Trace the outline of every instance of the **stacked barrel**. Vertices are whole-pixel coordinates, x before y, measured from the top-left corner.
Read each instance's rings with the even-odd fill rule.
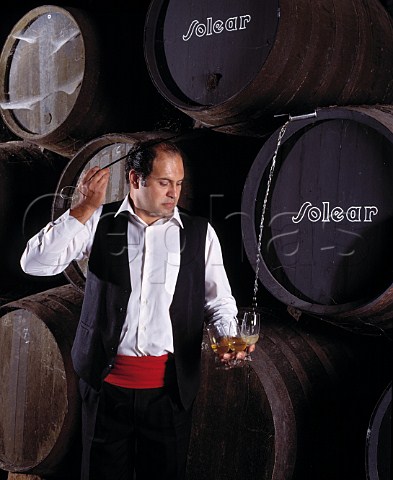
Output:
[[[101,7],[83,0],[50,5],[27,1],[6,9],[0,31],[2,46],[0,61],[0,127],[1,235],[0,318],[1,366],[0,469],[13,474],[37,475],[46,480],[77,480],[79,463],[79,399],[69,354],[83,298],[86,264],[74,261],[62,275],[39,280],[20,271],[19,259],[28,238],[78,200],[71,193],[84,171],[94,165],[104,166],[124,156],[135,143],[169,138],[184,150],[187,175],[179,205],[208,218],[219,234],[229,278],[240,307],[250,304],[256,281],[258,306],[262,313],[262,333],[252,360],[245,368],[222,372],[214,369],[210,351],[203,343],[202,384],[195,406],[187,479],[254,477],[263,480],[384,480],[389,477],[391,391],[389,387],[393,317],[393,257],[390,246],[393,223],[391,183],[393,176],[393,23],[390,1],[368,0],[224,0],[137,0],[127,7],[116,1]],[[128,194],[121,161],[113,165],[106,201],[118,200]]]

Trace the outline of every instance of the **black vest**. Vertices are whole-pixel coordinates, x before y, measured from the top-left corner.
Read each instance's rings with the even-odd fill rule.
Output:
[[[84,298],[80,320],[72,349],[72,358],[75,370],[79,376],[95,389],[100,390],[103,380],[113,365],[131,291],[127,242],[128,212],[123,212],[116,217],[114,215],[122,202],[113,202],[104,206],[94,239],[87,272]],[[207,220],[200,217],[193,217],[181,212],[184,229],[180,229],[181,263],[170,312],[173,332],[175,368],[180,397],[184,407],[188,407],[195,398],[199,386],[201,345],[203,332],[205,288],[205,244],[207,228]]]

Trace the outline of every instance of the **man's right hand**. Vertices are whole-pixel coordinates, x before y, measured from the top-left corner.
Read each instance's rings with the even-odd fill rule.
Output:
[[[84,175],[77,187],[81,195],[81,199],[77,205],[70,210],[70,214],[82,223],[85,224],[87,221],[100,206],[104,203],[107,187],[109,181],[110,173],[109,168],[100,169],[100,168],[96,166],[88,170]]]

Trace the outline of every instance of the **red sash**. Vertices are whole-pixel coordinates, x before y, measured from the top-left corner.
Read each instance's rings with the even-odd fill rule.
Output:
[[[164,386],[164,379],[166,364],[168,358],[168,354],[160,356],[143,356],[139,357],[133,356],[117,355],[115,361],[114,367],[104,380],[111,384],[122,387],[138,389],[149,388],[158,388]]]

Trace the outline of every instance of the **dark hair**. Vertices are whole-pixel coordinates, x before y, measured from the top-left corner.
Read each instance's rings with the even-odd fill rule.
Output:
[[[157,155],[160,151],[177,154],[183,158],[183,154],[179,147],[173,143],[168,141],[162,141],[151,143],[148,142],[135,144],[129,152],[125,160],[125,174],[126,182],[129,183],[129,172],[133,169],[143,182],[151,174],[153,167],[153,162]]]

